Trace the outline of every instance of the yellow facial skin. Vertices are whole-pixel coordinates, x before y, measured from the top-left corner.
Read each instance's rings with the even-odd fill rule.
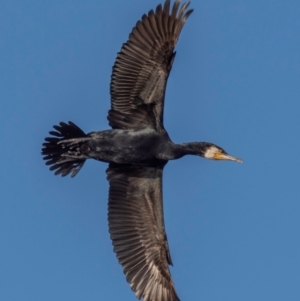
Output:
[[[217,160],[226,160],[235,161],[241,163],[242,163],[242,159],[229,155],[228,154],[223,152],[222,150],[218,150],[214,155],[212,159]]]

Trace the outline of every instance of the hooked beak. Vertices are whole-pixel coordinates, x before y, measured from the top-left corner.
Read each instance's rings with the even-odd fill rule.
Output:
[[[216,153],[215,157],[213,158],[216,160],[226,160],[235,161],[241,163],[242,163],[242,159],[235,157],[225,153]]]

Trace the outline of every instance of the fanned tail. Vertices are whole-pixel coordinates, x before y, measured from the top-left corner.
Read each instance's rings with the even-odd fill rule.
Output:
[[[55,175],[65,176],[71,173],[71,177],[74,177],[80,170],[84,164],[86,156],[82,155],[81,148],[82,142],[88,139],[86,134],[77,126],[73,123],[69,121],[68,123],[60,122],[59,125],[54,125],[53,128],[57,131],[50,131],[49,133],[53,137],[46,137],[43,146],[42,151],[43,159],[46,160],[46,165],[50,165],[50,170],[55,170]]]

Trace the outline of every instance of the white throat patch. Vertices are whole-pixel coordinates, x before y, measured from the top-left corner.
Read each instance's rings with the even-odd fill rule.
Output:
[[[220,152],[221,151],[217,148],[218,147],[212,146],[210,147],[205,151],[204,156],[205,158],[210,159],[214,159],[216,153]]]

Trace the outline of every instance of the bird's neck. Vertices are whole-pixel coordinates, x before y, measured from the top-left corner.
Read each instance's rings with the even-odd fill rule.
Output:
[[[206,143],[204,142],[190,142],[188,143],[176,144],[172,144],[172,147],[169,148],[168,155],[168,160],[177,159],[182,157],[186,155],[195,155],[202,156],[206,147]],[[203,153],[202,151],[203,149]]]

